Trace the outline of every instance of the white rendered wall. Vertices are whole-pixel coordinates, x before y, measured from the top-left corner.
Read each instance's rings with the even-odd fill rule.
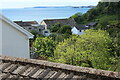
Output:
[[[30,58],[29,51],[29,40],[26,35],[25,35],[16,29],[12,27],[12,26],[7,23],[3,21],[2,22],[2,44],[3,42],[2,47],[2,55],[11,56],[25,58]]]
[[[2,55],[2,20],[0,18],[0,55]],[[1,17],[1,16],[0,15],[0,17]]]
[[[84,30],[81,30],[81,32],[79,31],[78,35],[80,35],[84,34]]]
[[[77,30],[74,26],[71,31],[72,31],[72,34],[79,34],[79,30]]]
[[[76,27],[73,27],[71,31],[73,33],[71,34],[76,34],[80,35],[84,34],[84,30],[81,30],[81,33],[79,30],[78,31]]]

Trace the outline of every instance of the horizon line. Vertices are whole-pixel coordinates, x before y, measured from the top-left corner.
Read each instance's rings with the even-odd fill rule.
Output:
[[[17,9],[28,8],[41,7],[75,7],[88,6],[98,6],[96,5],[81,5],[77,6],[79,5],[74,6],[76,5],[68,6],[70,5],[66,6],[61,6],[63,5],[59,6],[34,6],[28,7],[24,7],[12,8],[0,8],[1,10],[4,9]]]

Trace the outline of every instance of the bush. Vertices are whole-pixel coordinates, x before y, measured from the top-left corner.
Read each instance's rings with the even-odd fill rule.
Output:
[[[33,47],[37,49],[36,52],[39,56],[50,57],[52,57],[54,54],[55,45],[54,41],[50,38],[46,37],[42,38],[43,37],[37,37],[34,43],[33,42]]]

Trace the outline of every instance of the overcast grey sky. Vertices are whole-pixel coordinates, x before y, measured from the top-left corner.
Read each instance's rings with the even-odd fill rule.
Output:
[[[82,6],[91,5],[98,5],[96,4],[100,1],[98,0],[0,0],[0,8],[20,8],[27,7],[42,6],[81,6],[84,5]]]

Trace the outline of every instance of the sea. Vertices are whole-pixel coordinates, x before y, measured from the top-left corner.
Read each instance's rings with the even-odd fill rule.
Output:
[[[69,7],[55,8],[51,8],[47,7],[49,8],[23,8],[9,9],[3,9],[2,8],[1,13],[9,19],[13,21],[37,21],[39,23],[44,19],[59,19],[68,18],[76,13],[77,13],[79,12],[83,14],[87,12],[90,8],[75,8]]]

